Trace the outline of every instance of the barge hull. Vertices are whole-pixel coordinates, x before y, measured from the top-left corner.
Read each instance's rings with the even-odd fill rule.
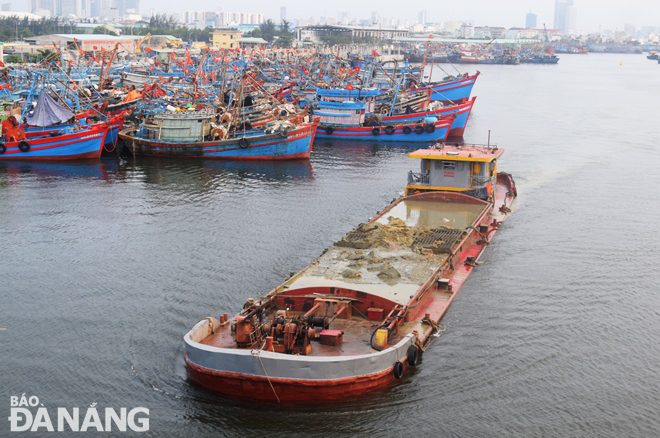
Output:
[[[508,212],[515,195],[515,185],[508,174],[498,174],[495,187],[495,200],[489,202],[476,199],[462,193],[436,192],[414,194],[397,199],[369,222],[374,223],[389,216],[397,214],[395,208],[406,201],[436,203],[483,205],[474,219],[467,222],[472,224],[455,244],[452,251],[424,282],[416,293],[406,300],[408,309],[403,326],[406,333],[402,339],[383,350],[365,354],[347,351],[333,355],[296,355],[276,353],[257,347],[250,349],[227,348],[230,344],[223,342],[230,329],[213,318],[202,320],[184,337],[186,361],[189,379],[196,384],[225,395],[258,400],[318,402],[356,396],[390,384],[402,377],[409,366],[408,359],[411,349],[423,351],[431,342],[438,325]],[[267,296],[282,296],[293,304],[297,294],[301,300],[309,297],[306,289],[289,289],[309,267],[271,292]],[[346,342],[359,344],[355,338]],[[351,332],[346,332],[345,338],[351,337]],[[360,291],[359,284],[352,288]],[[335,288],[330,293],[340,293]],[[448,280],[447,286],[440,280]]]

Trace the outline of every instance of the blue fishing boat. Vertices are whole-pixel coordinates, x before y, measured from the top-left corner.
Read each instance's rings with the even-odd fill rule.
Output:
[[[448,137],[463,137],[476,97],[470,99],[463,99],[455,105],[444,106],[438,102],[432,102],[430,107],[427,111],[408,114],[398,114],[390,116],[382,116],[383,123],[387,125],[396,124],[403,124],[418,123],[422,120],[428,117],[435,117],[439,118],[454,117]],[[436,108],[434,104],[440,104],[440,106]]]
[[[412,90],[413,93],[426,92],[429,88],[432,92],[431,97],[431,101],[439,101],[445,103],[454,103],[470,97],[471,91],[480,73],[480,71],[471,76],[465,76],[457,78],[453,78],[449,80],[438,83],[431,83]]]
[[[316,122],[295,124],[281,123],[277,127],[271,126],[266,129],[251,129],[237,130],[232,134],[219,128],[212,128],[213,113],[208,110],[190,113],[174,113],[155,116],[152,121],[137,128],[129,128],[120,132],[119,136],[131,153],[135,155],[209,158],[229,160],[278,160],[305,159],[310,157],[315,130]]]
[[[96,159],[100,158],[105,138],[109,127],[108,123],[100,123],[77,131],[60,133],[41,136],[34,135],[20,140],[11,138],[8,139],[6,133],[0,144],[0,160],[44,160],[48,161],[82,159]]]
[[[384,119],[379,115],[366,116],[367,103],[361,102],[343,101],[345,102],[319,102],[319,109],[314,112],[315,116],[319,116],[320,121],[316,131],[316,138],[327,139],[358,140],[384,142],[443,142],[447,137],[455,118],[451,117],[444,118],[427,117],[412,123],[385,123]]]

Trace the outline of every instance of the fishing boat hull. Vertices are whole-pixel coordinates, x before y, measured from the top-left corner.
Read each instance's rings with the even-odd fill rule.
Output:
[[[463,137],[476,97],[471,99],[465,99],[459,104],[432,111],[427,111],[420,113],[406,114],[402,114],[390,116],[383,116],[383,124],[393,124],[412,123],[426,117],[436,117],[440,118],[447,117],[455,117],[447,137]]]
[[[25,153],[19,148],[20,142],[8,142],[4,143],[6,150],[0,154],[0,160],[36,160],[51,161],[85,159],[96,159],[100,158],[103,146],[109,125],[106,123],[95,125],[88,129],[70,134],[55,136],[33,137],[28,138],[29,148]]]
[[[364,141],[385,142],[428,143],[441,142],[446,140],[455,118],[452,117],[438,119],[435,123],[407,124],[385,124],[375,127],[371,126],[365,127],[341,126],[325,126],[319,125],[316,131],[316,138],[333,140],[334,139]]]
[[[108,119],[110,125],[106,137],[104,144],[107,145],[116,145],[119,138],[119,133],[123,127],[125,120],[123,116],[115,116]]]
[[[279,160],[306,159],[310,157],[315,131],[315,124],[310,123],[301,125],[297,128],[289,131],[285,134],[270,134],[245,137],[245,142],[240,138],[219,141],[189,142],[166,141],[154,140],[137,137],[133,130],[124,130],[118,134],[131,153],[135,155],[179,157],[193,157],[226,160]]]
[[[423,92],[429,89],[432,91],[431,97],[431,101],[439,101],[445,103],[455,103],[460,101],[463,99],[469,99],[473,87],[480,73],[478,71],[477,74],[455,80],[444,82],[437,84],[432,84],[425,88],[420,88],[411,91],[414,93]]]
[[[235,330],[224,315],[219,318],[208,317],[198,323],[184,336],[185,354],[189,380],[200,386],[229,396],[267,401],[317,403],[354,397],[392,384],[402,378],[408,368],[416,365],[418,352],[426,347],[433,339],[432,335],[486,247],[483,235],[487,236],[490,241],[508,212],[515,193],[515,185],[508,174],[497,174],[494,202],[479,200],[462,193],[415,193],[397,199],[368,223],[373,224],[391,215],[396,215],[408,208],[410,204],[426,204],[428,214],[435,214],[446,205],[449,212],[457,206],[471,205],[476,213],[468,228],[453,243],[451,252],[440,265],[429,269],[430,274],[416,294],[412,295],[408,306],[410,310],[397,328],[405,333],[395,342],[378,352],[356,339],[360,330],[370,332],[374,327],[367,321],[357,329],[349,327],[358,320],[348,317],[340,326],[345,339],[352,339],[343,343],[340,350],[315,345],[316,354],[283,354],[263,348],[230,348]],[[307,269],[316,266],[326,266],[323,257],[333,257],[325,252],[319,259],[268,294],[278,300],[274,308],[308,309],[314,297],[345,297],[352,301],[351,307],[360,313],[367,313],[366,307],[381,307],[386,304],[384,298],[363,292],[359,284],[340,288],[321,285],[295,288]]]

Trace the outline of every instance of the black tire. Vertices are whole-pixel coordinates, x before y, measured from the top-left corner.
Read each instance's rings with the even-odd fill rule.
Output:
[[[385,115],[389,114],[391,109],[390,106],[386,105],[380,108],[380,114]]]
[[[390,135],[394,134],[395,130],[396,129],[392,126],[386,126],[385,129],[386,134]]]
[[[425,130],[428,133],[433,133],[435,130],[435,125],[431,123],[430,123],[426,125]]]
[[[372,130],[372,134],[375,136],[381,135],[380,134],[380,128],[376,127],[375,126]]]
[[[280,112],[280,116],[283,117],[287,117],[289,114],[287,110],[281,110]]]
[[[249,145],[249,141],[245,138],[241,138],[238,142],[238,146],[243,149],[247,148]]]
[[[415,345],[410,345],[407,351],[407,361],[410,366],[413,367],[417,365],[417,363],[419,355],[419,351]]]
[[[415,127],[415,131],[417,134],[421,134],[424,133],[425,129],[424,126],[420,125],[418,125]]]
[[[404,134],[410,134],[412,131],[413,130],[409,127],[411,126],[404,126],[403,131]]]
[[[288,136],[288,132],[283,130],[281,131],[279,131],[279,136],[283,138],[286,138]]]
[[[0,142],[0,154],[4,154],[6,151],[6,147],[4,142]]]
[[[21,152],[28,152],[30,149],[30,145],[28,141],[26,140],[21,140],[18,145],[19,148]]]
[[[398,361],[394,363],[393,371],[394,377],[397,379],[401,379],[403,375],[404,367],[402,362]]]
[[[334,130],[332,127],[326,127],[325,130],[326,134],[331,135],[333,134]]]

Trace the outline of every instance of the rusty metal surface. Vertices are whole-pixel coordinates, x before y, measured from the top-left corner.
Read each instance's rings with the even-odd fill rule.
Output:
[[[465,231],[452,229],[444,228],[442,229],[433,229],[421,234],[417,236],[413,244],[413,247],[431,248],[434,253],[451,253],[453,248],[463,235]]]

